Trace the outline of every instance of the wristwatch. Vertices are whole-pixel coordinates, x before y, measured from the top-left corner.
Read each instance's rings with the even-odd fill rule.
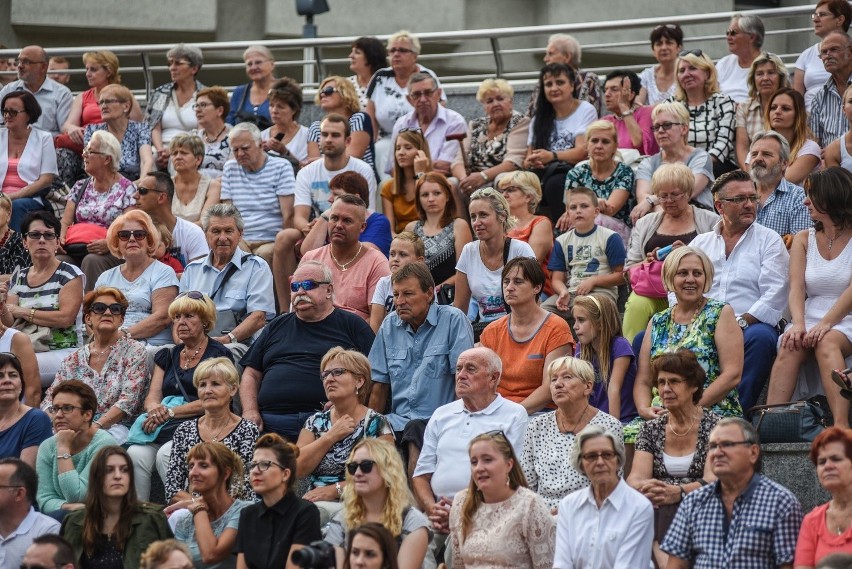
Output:
[[[745,318],[741,317],[737,317],[736,320],[737,323],[742,330],[745,330],[749,325],[748,321]]]
[[[68,453],[63,453],[65,454],[61,454],[57,455],[57,459],[71,459],[72,457],[72,455]]]
[[[687,494],[683,486],[684,485],[679,485],[680,491],[680,500],[683,501]]]

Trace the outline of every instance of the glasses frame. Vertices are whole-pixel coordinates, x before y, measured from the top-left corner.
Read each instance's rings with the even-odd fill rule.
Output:
[[[37,241],[42,239],[42,238],[46,241],[52,241],[58,238],[56,233],[52,231],[51,232],[35,231],[29,231],[25,233],[26,237]]]
[[[283,470],[287,470],[286,467],[275,461],[265,460],[260,461],[252,461],[246,465],[247,471],[250,472],[256,468],[261,472],[267,472],[273,464]]]
[[[124,315],[125,311],[124,307],[119,302],[107,304],[102,302],[94,302],[89,308],[89,312],[99,315],[103,315],[108,311],[113,315]]]
[[[354,476],[359,468],[360,468],[363,474],[370,474],[376,464],[376,461],[371,459],[366,459],[359,462],[357,461],[352,461],[348,462],[345,466],[348,473],[352,476]]]
[[[291,281],[290,285],[290,289],[292,293],[297,293],[301,288],[307,292],[313,290],[317,288],[321,285],[325,285],[332,284],[328,281],[318,281],[311,279],[308,279],[300,281]]]
[[[64,405],[58,406],[52,404],[47,406],[45,410],[48,414],[53,415],[61,411],[63,415],[67,415],[76,410],[80,410],[81,414],[84,410],[84,408],[80,406],[76,406],[68,404]]]
[[[135,230],[120,230],[116,232],[116,234],[120,241],[127,242],[132,237],[138,242],[146,240],[149,234],[147,230],[137,229]]]
[[[7,116],[14,118],[23,113],[26,113],[26,110],[20,110],[4,108],[0,112],[4,117]]]

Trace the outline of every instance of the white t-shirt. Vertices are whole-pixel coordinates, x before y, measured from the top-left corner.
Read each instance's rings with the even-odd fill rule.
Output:
[[[383,277],[378,281],[370,304],[384,306],[388,313],[394,309],[392,284],[390,275]]]
[[[595,109],[590,103],[582,100],[576,110],[570,115],[562,119],[554,120],[555,126],[551,134],[550,142],[546,150],[557,151],[569,150],[574,148],[577,136],[584,136],[587,126],[599,118]],[[527,145],[533,147],[536,117],[533,117],[530,124]]]
[[[827,82],[830,77],[830,73],[826,71],[818,53],[820,44],[818,43],[803,51],[795,63],[795,69],[799,70],[804,72],[805,97],[806,109],[810,111],[813,100],[823,85]]]
[[[737,55],[731,54],[720,59],[716,64],[719,85],[722,93],[730,97],[736,102],[746,102],[749,98],[747,81],[750,67],[742,68],[739,65]]]
[[[310,206],[318,214],[325,212],[331,205],[329,201],[331,194],[328,183],[335,175],[348,171],[354,171],[366,179],[369,187],[370,201],[368,205],[372,211],[375,206],[376,184],[375,175],[369,165],[357,158],[349,157],[349,161],[345,167],[339,170],[331,171],[325,167],[325,162],[322,158],[312,162],[303,168],[297,173],[294,206]]]
[[[299,129],[290,142],[285,145],[288,150],[295,158],[301,162],[307,159],[308,151],[307,145],[309,136],[309,129],[303,125],[299,125]],[[270,139],[270,135],[271,127],[261,132],[261,137],[262,141],[266,141]],[[275,156],[281,156],[277,153],[270,150],[269,154]]]
[[[180,120],[174,104],[167,105],[163,113],[161,121],[162,135],[163,146],[167,148],[169,143],[176,135],[188,133],[198,128],[197,120],[194,108],[195,98],[194,96],[180,108]]]
[[[185,266],[191,261],[209,254],[209,248],[203,231],[199,226],[184,219],[178,217],[174,229],[172,230],[173,240],[173,246],[170,252]]]
[[[501,276],[502,266],[493,271],[488,269],[482,261],[480,253],[480,241],[474,241],[465,245],[456,266],[457,271],[464,273],[467,277],[472,299],[477,302],[481,321],[491,322],[507,314],[503,302]],[[530,245],[521,241],[512,238],[508,256],[509,260],[521,256],[535,258],[535,254]]]

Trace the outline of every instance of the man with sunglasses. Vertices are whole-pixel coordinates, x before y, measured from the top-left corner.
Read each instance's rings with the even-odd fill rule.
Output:
[[[58,135],[70,112],[73,100],[73,96],[67,87],[47,77],[48,65],[48,56],[42,47],[34,45],[25,47],[21,50],[15,62],[18,72],[18,79],[7,84],[0,91],[0,99],[10,92],[24,90],[33,94],[38,102],[42,112],[40,117],[32,126],[41,130],[49,132],[54,136]]]
[[[731,304],[744,335],[745,364],[738,388],[740,403],[745,411],[755,405],[770,373],[776,353],[776,345],[779,334],[778,324],[787,305],[789,255],[782,239],[776,232],[757,223],[756,219],[759,197],[756,187],[749,174],[740,169],[719,176],[712,188],[715,207],[722,218],[712,230],[695,237],[689,245],[701,250],[709,256],[714,268],[713,282],[707,297]]]
[[[45,534],[58,534],[61,526],[57,520],[35,511],[34,507],[38,485],[38,476],[32,467],[18,458],[0,458],[0,567],[15,568],[19,566],[33,539]]]
[[[802,519],[801,505],[790,491],[760,474],[762,457],[758,434],[752,424],[736,416],[720,419],[709,436],[707,459],[717,480],[703,487],[686,494],[660,547],[669,557],[667,569],[707,568],[746,569],[769,568],[792,569],[797,538]]]
[[[469,136],[468,126],[463,116],[456,112],[447,108],[440,104],[442,91],[433,75],[423,72],[412,74],[408,87],[408,101],[413,106],[413,110],[399,118],[394,125],[391,140],[395,142],[399,132],[407,130],[419,130],[427,141],[432,159],[432,169],[449,177],[452,162],[459,153],[458,141],[446,139],[452,135],[460,135]],[[386,174],[393,174],[393,152],[383,169]]]
[[[814,97],[811,104],[808,124],[821,147],[824,148],[848,132],[849,124],[843,112],[844,107],[843,94],[852,80],[852,40],[847,33],[837,30],[826,35],[819,46],[819,56],[826,71],[830,73],[830,77]]]

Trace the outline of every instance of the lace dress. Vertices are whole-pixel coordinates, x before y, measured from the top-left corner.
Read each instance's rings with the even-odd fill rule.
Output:
[[[428,236],[424,233],[422,221],[417,221],[414,227],[414,233],[423,241],[425,248],[425,261],[437,286],[455,274],[456,256],[454,230],[454,225],[452,221],[435,236]]]
[[[808,231],[808,245],[805,274],[806,299],[805,304],[805,323],[807,330],[816,325],[825,314],[837,301],[843,292],[847,289],[852,278],[852,240],[849,241],[841,254],[833,260],[825,260],[818,250],[815,234],[815,229],[811,228]],[[848,339],[852,340],[852,314],[847,314],[842,321],[833,327],[844,334]]]

